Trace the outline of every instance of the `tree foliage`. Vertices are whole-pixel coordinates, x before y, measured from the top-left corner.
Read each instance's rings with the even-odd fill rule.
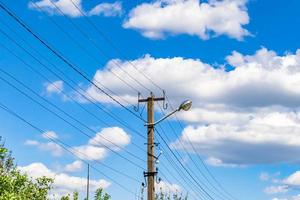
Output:
[[[20,173],[20,172],[13,163],[14,159],[12,158],[11,153],[7,148],[6,149],[0,139],[0,200],[24,200],[29,199],[42,200],[46,200],[48,193],[51,188],[51,185],[53,181],[52,179],[46,177],[42,177],[35,180],[31,180],[28,176]]]

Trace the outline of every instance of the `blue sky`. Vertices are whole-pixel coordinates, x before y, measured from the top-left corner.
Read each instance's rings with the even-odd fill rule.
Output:
[[[151,89],[157,97],[163,94],[148,78],[165,90],[172,106],[178,105],[185,99],[193,99],[193,110],[177,115],[178,121],[173,117],[161,124],[169,147],[176,153],[183,164],[215,199],[221,199],[205,178],[206,176],[215,187],[219,187],[199,160],[199,155],[213,175],[227,191],[238,199],[249,200],[299,200],[300,176],[298,155],[300,151],[299,134],[300,76],[299,23],[298,10],[300,2],[293,0],[289,1],[225,0],[215,1],[179,0],[127,1],[109,1],[63,0],[51,2],[47,0],[14,2],[2,0],[3,4],[52,47],[87,74],[89,78],[133,112],[138,99],[137,91],[141,92],[143,97],[148,96]],[[136,199],[133,194],[120,188],[118,184],[139,195],[141,184],[144,180],[142,168],[146,168],[145,140],[146,132],[143,122],[108,98],[54,55],[1,9],[0,16],[0,102],[45,132],[41,133],[0,109],[0,133],[7,147],[11,149],[20,169],[34,177],[45,175],[56,177],[54,192],[61,194],[75,190],[85,193],[86,164],[78,158],[88,161],[108,178],[91,168],[92,190],[99,186],[105,187],[114,199]],[[191,200],[200,195],[195,186],[185,184],[170,158],[174,159],[161,139],[156,135],[157,141],[164,153],[160,157],[159,171],[162,178],[161,187],[167,191],[189,192]],[[71,125],[36,104],[3,80],[8,82],[68,121]],[[79,158],[70,155],[50,140],[49,136],[64,142]],[[137,180],[131,179],[104,167],[100,162]],[[34,91],[36,95],[25,89],[7,73]],[[156,104],[156,120],[164,115]],[[64,111],[66,115],[45,102],[50,102]],[[145,111],[140,104],[141,117],[146,118]],[[170,106],[165,112],[172,111]],[[55,75],[45,67],[52,69]],[[105,113],[98,108],[105,108]],[[205,173],[204,178],[199,171]],[[30,54],[21,49],[26,49]]]

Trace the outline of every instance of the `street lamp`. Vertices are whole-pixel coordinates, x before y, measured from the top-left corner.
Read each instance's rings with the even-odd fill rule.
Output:
[[[165,116],[159,120],[153,123],[146,123],[145,126],[153,126],[159,123],[169,117],[177,112],[182,111],[180,110],[187,111],[191,108],[192,104],[192,101],[191,100],[187,100],[183,102],[182,102],[178,108]]]

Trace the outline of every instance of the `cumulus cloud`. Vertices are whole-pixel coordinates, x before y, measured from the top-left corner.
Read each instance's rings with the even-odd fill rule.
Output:
[[[268,194],[272,194],[285,193],[288,191],[288,186],[284,185],[279,185],[281,186],[272,186],[265,188],[264,192]]]
[[[51,15],[62,15],[62,13],[67,16],[72,17],[80,17],[84,15],[91,15],[89,16],[96,15],[102,15],[106,17],[115,16],[119,16],[122,12],[122,5],[120,2],[110,3],[101,3],[97,5],[89,11],[85,11],[83,8],[82,4],[82,0],[58,0],[54,1],[50,0],[39,0],[41,1],[34,2],[30,2],[28,5],[29,8],[32,9],[45,12]]]
[[[139,30],[146,37],[156,39],[163,38],[167,35],[173,35],[182,34],[195,35],[203,39],[208,39],[213,34],[214,36],[225,35],[240,40],[245,36],[249,35],[249,32],[243,26],[249,23],[249,18],[246,7],[246,0],[223,0],[219,1],[211,0],[207,2],[201,2],[198,0],[158,0],[148,3],[143,3],[132,9],[129,14],[128,19],[124,22],[123,27]]]
[[[81,159],[88,160],[100,160],[104,159],[107,155],[107,149],[100,147],[93,146],[89,145],[84,145],[82,146],[74,147],[71,149],[74,154]]]
[[[31,146],[35,146],[39,149],[43,151],[47,151],[51,153],[52,156],[59,157],[63,155],[63,148],[57,144],[53,142],[41,142],[34,140],[26,140],[25,143],[25,145]]]
[[[57,81],[55,81],[50,83],[46,83],[44,84],[46,93],[49,95],[54,94],[59,94],[63,91],[64,87],[64,85],[63,81],[59,80]]]
[[[58,198],[63,195],[70,194],[71,194],[75,191],[79,191],[77,192],[82,193],[86,190],[86,179],[85,177],[81,177],[71,176],[65,173],[56,173],[43,164],[41,163],[33,163],[27,166],[19,167],[20,171],[27,174],[31,177],[35,179],[44,176],[55,179],[54,180],[53,189],[51,190],[51,194],[49,195],[54,195]],[[100,187],[105,189],[105,188],[109,187],[111,183],[109,181],[102,179],[98,180],[90,180],[90,189],[93,193],[96,189]]]
[[[81,0],[59,0],[55,1],[49,0],[40,0],[42,1],[32,2],[31,2],[28,4],[29,8],[40,11],[41,10],[51,15],[55,15],[56,14],[61,15],[61,12],[66,15],[70,17],[79,17],[82,15],[80,11],[83,11],[82,7],[81,3],[82,4]],[[79,9],[79,10],[75,7],[77,6]]]
[[[300,100],[300,75],[299,71],[300,61],[300,49],[294,54],[287,54],[279,57],[275,52],[262,48],[253,55],[243,55],[243,61],[239,63],[232,63],[234,53],[226,58],[229,63],[235,68],[229,72],[222,68],[216,68],[197,59],[185,59],[180,57],[168,58],[154,58],[148,55],[142,58],[130,61],[156,83],[166,90],[176,104],[180,103],[182,99],[189,98],[193,99],[198,108],[206,108],[211,111],[209,115],[213,115],[214,111],[223,109],[224,114],[229,118],[238,118],[235,114],[240,108],[247,107],[263,107],[277,105],[288,107],[298,107]],[[111,70],[116,74],[132,85],[136,86],[138,89],[146,94],[144,89],[137,85],[124,71],[131,74],[140,82],[144,83],[147,87],[152,89],[158,94],[146,78],[142,76],[126,61],[115,60],[108,63],[105,68],[96,72],[94,79],[95,83],[100,82],[104,85],[109,85],[111,90],[115,91],[120,96],[130,102],[135,103],[137,94],[125,85],[117,78],[108,71]],[[92,86],[88,88],[87,93],[97,100],[103,102],[112,102],[108,98]],[[116,66],[116,61],[122,69]]]
[[[117,2],[113,3],[103,3],[99,4],[92,9],[88,14],[91,16],[96,15],[102,15],[107,17],[112,16],[118,16],[122,14],[123,10],[122,11],[122,6],[121,2]]]
[[[116,127],[110,127],[108,128],[104,128],[99,132],[95,135],[95,137],[89,140],[89,144],[95,146],[101,146],[99,147],[108,146],[115,148],[113,149],[119,150],[119,147],[123,147],[129,144],[130,142],[130,137],[122,128]]]
[[[217,68],[198,59],[185,59],[180,57],[170,58],[155,58],[148,55],[138,59],[129,61],[156,83],[167,91],[173,105],[179,105],[183,99],[192,99],[194,103],[192,111],[179,113],[179,118],[191,123],[182,133],[180,140],[190,150],[188,137],[200,154],[207,157],[215,165],[224,166],[279,163],[299,162],[300,160],[292,155],[300,153],[299,133],[300,115],[299,111],[300,101],[300,50],[282,55],[278,55],[273,51],[262,48],[252,55],[244,55],[236,51],[226,57],[226,64],[231,65],[233,69],[228,71],[223,68]],[[136,87],[146,96],[147,92],[123,72],[125,71],[135,77],[147,87],[153,89],[156,95],[160,94],[146,78],[142,76],[127,61],[116,60],[110,62],[102,69],[97,71],[94,77],[94,83],[100,82],[109,87],[123,98],[132,103],[136,103],[136,94],[108,71],[111,70],[132,85]],[[86,91],[87,97],[91,96],[98,101],[108,103],[114,103],[106,97],[91,85]],[[113,63],[118,61],[118,67]],[[173,147],[181,148],[178,144]]]
[[[244,165],[259,164],[281,163],[288,162],[299,162],[300,160],[293,155],[300,153],[300,143],[296,142],[299,140],[299,114],[291,113],[269,113],[264,116],[251,119],[245,124],[241,125],[219,124],[213,124],[205,126],[196,126],[198,127],[189,126],[185,128],[180,139],[180,142],[188,148],[190,148],[190,141],[194,145],[196,149],[200,154],[218,159],[220,163]],[[171,145],[175,148],[180,148],[179,141],[178,141]]]
[[[107,127],[109,128],[104,128],[99,132],[92,138],[89,140],[87,144],[75,147],[74,146],[71,150],[80,158],[86,160],[101,160],[105,158],[108,154],[108,150],[109,151],[107,147],[116,151],[119,151],[124,147],[130,143],[130,136],[122,129],[118,127]]]
[[[274,200],[300,200],[300,193],[299,195],[288,197],[280,198],[276,198],[278,197],[271,199]]]
[[[83,166],[83,162],[79,160],[77,160],[71,163],[66,165],[65,167],[65,171],[70,172],[76,172],[82,170]]]
[[[53,138],[54,139],[58,139],[58,135],[53,131],[47,131],[43,133],[42,136],[42,137],[46,139]]]
[[[165,181],[160,181],[160,182],[155,184],[156,190],[158,192],[162,192],[164,194],[180,194],[182,192],[182,188],[179,185],[170,183]]]

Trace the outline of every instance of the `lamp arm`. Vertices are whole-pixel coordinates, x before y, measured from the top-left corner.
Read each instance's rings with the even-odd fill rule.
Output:
[[[150,123],[147,123],[144,125],[146,126],[153,126],[161,122],[172,115],[179,111],[179,109],[177,109],[173,111],[162,118],[157,121],[153,123],[148,124]]]

